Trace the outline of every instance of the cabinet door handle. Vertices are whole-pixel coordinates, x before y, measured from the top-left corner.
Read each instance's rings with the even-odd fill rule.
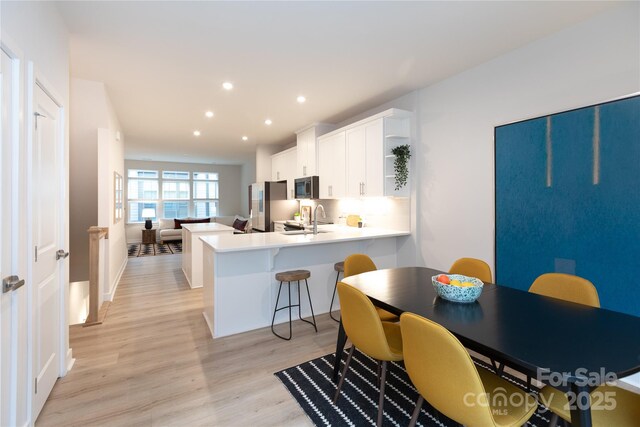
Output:
[[[307,172],[306,171],[306,165],[303,165],[303,176],[306,176]]]
[[[68,257],[69,256],[69,252],[66,252],[62,249],[61,249],[56,252],[56,260],[64,259]]]
[[[280,172],[277,172],[277,180],[281,179],[280,178]]]
[[[365,193],[365,183],[363,183],[365,182],[361,183],[362,187],[362,194],[364,197]]]

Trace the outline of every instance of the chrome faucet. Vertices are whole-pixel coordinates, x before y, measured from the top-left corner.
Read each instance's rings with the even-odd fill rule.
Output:
[[[317,212],[318,208],[321,208],[322,212],[322,217],[325,218],[326,218],[326,216],[324,208],[321,204],[319,204],[315,207],[314,211],[313,226],[313,234],[316,235],[318,234],[317,225]]]

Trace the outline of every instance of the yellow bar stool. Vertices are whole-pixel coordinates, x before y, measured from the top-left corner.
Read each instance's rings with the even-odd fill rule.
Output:
[[[334,269],[337,273],[336,275],[336,279],[334,287],[333,294],[330,306],[329,314],[332,319],[337,322],[341,320],[335,317],[332,315],[333,306],[336,294],[337,286],[341,272],[342,272],[344,276],[344,262],[342,261],[334,264]]]
[[[280,282],[276,304],[274,310],[271,326],[272,333],[278,337],[285,340],[290,340],[292,337],[292,318],[291,311],[294,306],[298,308],[299,319],[312,325],[317,333],[317,328],[307,280],[311,275],[308,270],[293,270],[291,271],[286,271],[275,274],[275,278]],[[289,336],[287,337],[278,334],[274,329],[275,316],[277,312],[288,308],[289,312]],[[301,279],[305,281],[306,288],[313,321],[309,321],[301,317],[301,302],[300,283]],[[283,282],[287,282],[288,294],[288,305],[278,308],[280,295],[282,290]],[[291,282],[295,282],[297,282],[298,298],[298,304],[292,304],[291,295]]]

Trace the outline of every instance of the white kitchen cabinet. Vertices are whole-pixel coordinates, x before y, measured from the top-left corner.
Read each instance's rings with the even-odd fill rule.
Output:
[[[318,139],[318,163],[319,181],[320,189],[319,193],[320,199],[332,199],[344,197],[346,194],[346,132],[341,132],[333,133],[329,136]]]
[[[394,156],[391,151],[397,146],[411,144],[410,112],[397,109],[390,109],[331,132],[318,138],[318,171],[320,186],[320,198],[333,198],[348,197],[352,198],[389,196],[396,197],[409,197],[409,183],[400,189],[395,189]]]
[[[272,164],[272,172],[271,181],[278,181],[287,180],[287,199],[294,199],[294,182],[296,175],[297,147],[291,148],[275,154],[271,156]]]
[[[321,123],[317,123],[297,131],[297,153],[295,178],[307,177],[308,176],[318,175],[317,160],[318,162],[317,151],[317,138],[325,133],[335,129],[335,125]]]
[[[346,130],[346,197],[379,197],[384,196],[384,138],[383,134],[384,124],[382,117]]]
[[[279,181],[280,177],[283,173],[282,166],[283,168],[283,156],[281,153],[277,153],[271,156],[271,181]]]

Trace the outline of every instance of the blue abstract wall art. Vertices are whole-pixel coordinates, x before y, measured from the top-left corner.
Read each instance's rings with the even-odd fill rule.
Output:
[[[539,274],[554,272],[575,274],[591,281],[597,288],[603,308],[640,316],[640,95],[615,101],[497,127],[495,131],[495,218],[496,222],[495,245],[496,282],[502,285],[527,290]]]

